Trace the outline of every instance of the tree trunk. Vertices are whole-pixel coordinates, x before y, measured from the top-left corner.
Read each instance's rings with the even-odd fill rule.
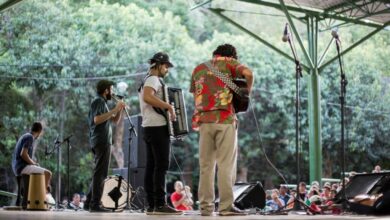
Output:
[[[323,152],[323,156],[324,160],[323,163],[324,161],[323,165],[324,163],[323,169],[324,167],[324,171],[323,173],[325,178],[331,178],[332,176],[333,170],[332,168],[332,164],[334,164],[332,159],[330,155],[331,154],[326,151],[326,150],[324,151]]]
[[[248,168],[246,167],[239,167],[238,170],[237,175],[236,182],[244,182],[244,183],[248,182],[247,173],[248,175]]]

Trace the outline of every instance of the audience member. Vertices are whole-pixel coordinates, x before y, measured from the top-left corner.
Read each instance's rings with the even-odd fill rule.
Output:
[[[174,185],[175,189],[175,192],[171,194],[171,200],[174,207],[178,210],[192,210],[193,200],[192,202],[191,196],[192,198],[192,193],[189,192],[189,188],[187,185],[187,191],[186,189],[181,181],[176,181]]]
[[[284,208],[285,204],[285,202],[280,198],[279,197],[279,193],[278,189],[274,189],[271,191],[267,193],[270,193],[270,196],[268,196],[268,200],[266,201],[266,205],[271,208],[271,210],[277,211],[278,210]]]
[[[381,171],[381,167],[378,165],[377,164],[372,172],[373,173],[380,173]]]
[[[279,191],[280,195],[279,198],[283,200],[285,204],[287,204],[290,198],[290,195],[288,194],[288,190],[287,186],[283,185],[280,185],[280,187]]]
[[[82,204],[80,194],[76,193],[74,194],[73,195],[72,201],[69,204],[69,208],[76,210],[83,209],[83,202]]]

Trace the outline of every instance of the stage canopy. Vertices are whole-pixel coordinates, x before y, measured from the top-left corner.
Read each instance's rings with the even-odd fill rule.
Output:
[[[280,15],[285,17],[293,32],[294,39],[299,46],[298,50],[303,56],[301,63],[303,69],[307,74],[308,100],[309,136],[310,170],[310,181],[321,181],[322,177],[322,154],[321,131],[321,116],[320,75],[324,68],[338,59],[336,55],[327,59],[327,54],[332,43],[334,43],[334,37],[321,52],[318,47],[319,33],[327,31],[329,32],[353,25],[364,26],[371,29],[369,33],[359,39],[341,50],[341,57],[371,37],[375,34],[389,26],[390,22],[390,1],[380,0],[267,0],[238,0],[234,1],[226,0],[206,0],[192,7],[192,10],[199,8],[204,8],[227,21],[236,27],[272,49],[288,59],[294,62],[293,57],[276,46],[260,35],[263,33],[255,33],[250,27],[252,19],[254,21],[265,13],[259,13],[259,7],[276,9]],[[252,18],[242,21],[242,15],[246,13],[250,14]],[[241,11],[243,8],[252,10],[248,12]],[[305,28],[305,30],[298,32],[298,28]],[[306,31],[306,36],[299,36]],[[296,25],[297,20],[300,25]]]
[[[8,8],[22,1],[23,0],[0,0],[0,12],[7,9]]]

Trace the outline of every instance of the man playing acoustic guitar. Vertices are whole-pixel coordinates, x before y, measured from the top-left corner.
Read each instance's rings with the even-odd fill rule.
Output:
[[[225,44],[217,47],[213,54],[212,60],[197,66],[192,73],[190,92],[193,93],[195,101],[195,110],[192,119],[192,126],[194,130],[199,130],[200,134],[199,143],[199,154],[200,176],[199,189],[198,193],[200,204],[201,214],[204,216],[209,216],[213,214],[214,208],[214,184],[216,165],[218,166],[218,185],[220,201],[219,206],[219,215],[225,216],[234,215],[246,215],[242,211],[233,206],[233,187],[236,176],[237,150],[237,119],[232,100],[233,98],[233,92],[230,88],[221,78],[216,76],[213,70],[216,70],[231,80],[237,78],[245,78],[247,82],[247,88],[250,93],[253,83],[253,75],[251,70],[238,62],[235,47],[229,44]]]

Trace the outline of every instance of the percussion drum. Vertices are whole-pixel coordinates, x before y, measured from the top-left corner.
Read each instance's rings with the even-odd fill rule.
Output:
[[[108,176],[104,182],[103,192],[102,194],[101,203],[104,208],[111,209],[114,211],[118,209],[124,209],[126,206],[126,202],[127,202],[126,198],[128,189],[128,185],[126,181],[124,180],[122,176],[119,176],[115,175],[113,176]],[[129,202],[131,198],[131,187],[130,185],[129,198]]]
[[[27,209],[30,210],[47,210],[48,208],[47,203],[45,200],[46,196],[45,183],[45,179],[44,174],[38,173],[32,173],[34,174],[30,174],[29,184],[28,195]]]

